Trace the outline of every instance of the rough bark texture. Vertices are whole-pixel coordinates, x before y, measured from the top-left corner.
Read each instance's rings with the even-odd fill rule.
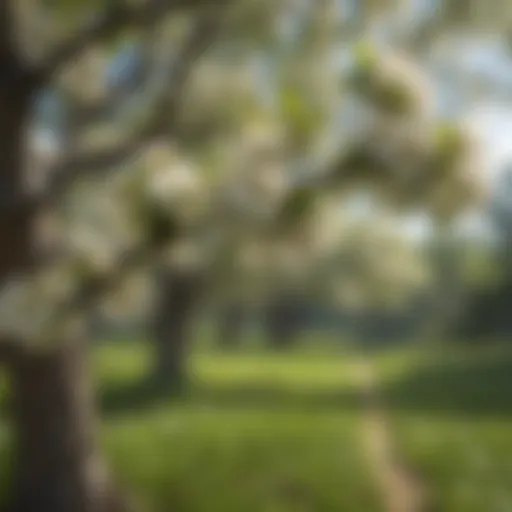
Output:
[[[170,389],[179,389],[184,385],[186,378],[187,353],[190,343],[190,330],[192,326],[200,285],[200,278],[194,273],[168,271],[164,276],[160,276],[158,297],[154,320],[152,339],[154,343],[154,371],[153,378],[158,385]]]
[[[27,350],[17,356],[10,366],[16,454],[13,468],[15,472],[11,510],[15,512],[116,512],[126,510],[126,506],[115,493],[97,447],[94,403],[88,376],[84,343],[73,341],[37,351]]]

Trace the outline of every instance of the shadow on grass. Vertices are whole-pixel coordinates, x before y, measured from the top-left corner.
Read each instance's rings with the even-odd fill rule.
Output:
[[[222,409],[249,409],[253,408],[271,410],[291,410],[305,412],[311,412],[332,411],[357,408],[360,403],[360,397],[357,390],[316,390],[282,389],[270,386],[247,385],[236,388],[220,387],[200,387],[190,390],[190,401],[194,404]]]
[[[453,415],[473,417],[483,416],[512,417],[512,353],[490,359],[481,360],[477,358],[466,360],[440,362],[425,364],[401,378],[391,381],[384,386],[382,392],[388,406],[396,410],[413,411],[419,413]]]
[[[427,362],[409,368],[397,378],[384,382],[381,386],[381,394],[390,410],[415,413],[424,415],[461,416],[470,418],[487,417],[512,417],[512,351],[490,357],[481,358],[474,354],[470,357],[452,358]],[[358,409],[363,405],[358,388],[345,387],[341,389],[319,389],[284,388],[278,384],[253,381],[241,382],[231,386],[210,385],[205,382],[191,382],[181,393],[167,389],[147,380],[141,380],[128,385],[120,383],[103,388],[100,393],[100,404],[105,415],[113,415],[143,410],[176,403],[194,407],[206,407],[220,409],[240,409],[293,410],[303,412],[339,411]]]
[[[103,415],[113,415],[136,411],[141,411],[157,407],[163,404],[185,404],[189,406],[201,408],[205,407],[219,409],[238,409],[293,410],[307,412],[311,411],[352,409],[359,406],[359,395],[356,390],[349,392],[347,390],[315,391],[284,389],[269,385],[251,384],[244,384],[234,387],[209,386],[206,384],[190,383],[188,387],[180,391],[166,389],[142,380],[132,385],[107,388],[100,393],[100,402]]]
[[[100,410],[106,415],[134,411],[142,411],[168,402],[174,400],[179,400],[184,394],[178,390],[166,387],[155,381],[147,378],[143,378],[127,383],[123,383],[111,384],[101,387],[98,394]]]

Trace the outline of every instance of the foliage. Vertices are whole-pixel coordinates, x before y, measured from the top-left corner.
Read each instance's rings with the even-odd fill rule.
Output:
[[[381,20],[384,14],[401,19],[392,2],[380,5],[369,2],[361,6],[359,31],[345,37],[342,30],[344,14],[334,2],[262,2],[239,0],[228,10],[216,13],[224,25],[212,48],[197,63],[178,48],[194,19],[203,17],[202,9],[193,14],[178,3],[167,23],[167,7],[156,2],[105,5],[106,15],[122,21],[109,38],[99,33],[71,65],[68,61],[47,88],[63,96],[72,143],[87,154],[118,139],[130,128],[149,137],[115,183],[104,182],[105,190],[116,191],[112,209],[92,205],[93,189],[103,187],[97,181],[79,195],[76,184],[69,187],[75,200],[105,216],[119,219],[108,229],[76,215],[67,221],[66,233],[87,232],[73,243],[79,264],[99,259],[84,238],[109,247],[110,268],[115,266],[113,257],[144,243],[167,254],[185,243],[198,255],[204,272],[219,273],[208,280],[220,287],[227,278],[226,269],[241,278],[236,282],[248,290],[258,282],[278,285],[280,274],[293,287],[309,284],[326,257],[313,232],[316,220],[331,201],[342,201],[356,189],[373,190],[374,204],[406,212],[420,208],[446,221],[474,202],[481,184],[470,173],[474,142],[465,136],[464,129],[440,126],[432,111],[433,85],[416,50],[377,45],[365,30],[366,19]],[[74,29],[78,14],[97,10],[99,6],[80,2],[59,2],[44,6],[48,13],[60,15],[52,24]],[[363,289],[392,288],[396,275],[377,286],[376,274],[386,275],[377,270],[355,279]],[[126,48],[132,48],[125,83],[112,86],[112,66],[126,58]],[[262,244],[260,265],[244,266],[244,245]],[[332,60],[337,47],[347,51],[353,64],[340,72]],[[339,258],[337,270],[331,259],[327,268],[335,274],[348,272]],[[181,82],[180,54],[185,55],[185,66],[193,66]],[[344,246],[343,235],[332,230],[332,245]],[[122,97],[123,108],[112,108],[114,97]],[[364,242],[351,239],[346,242],[350,248]],[[353,122],[353,113],[363,121],[356,127]],[[124,233],[113,244],[115,230]],[[152,121],[154,110],[163,117]],[[157,98],[156,107],[149,100]]]

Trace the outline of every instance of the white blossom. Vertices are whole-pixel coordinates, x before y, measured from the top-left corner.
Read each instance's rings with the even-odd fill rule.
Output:
[[[40,272],[34,276],[24,276],[8,281],[0,292],[0,331],[24,342],[39,341],[51,332],[54,327],[61,307],[65,305],[75,291],[76,284],[71,273],[66,268],[54,267]]]

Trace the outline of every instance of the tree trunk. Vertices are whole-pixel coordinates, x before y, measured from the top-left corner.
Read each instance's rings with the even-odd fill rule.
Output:
[[[15,426],[16,458],[14,462],[13,512],[116,512],[126,510],[126,506],[114,492],[96,443],[95,411],[88,374],[84,343],[78,342],[68,342],[36,351],[27,349],[16,357],[10,366],[12,390],[12,403]]]
[[[13,429],[16,445],[11,506],[14,512],[111,512],[121,510],[115,502],[94,441],[94,412],[81,344],[69,343],[46,348],[45,352],[18,348],[5,359],[12,381]],[[27,198],[26,137],[34,84],[11,49],[10,5],[3,2],[0,11],[0,94],[0,151],[2,158],[0,169],[0,286],[5,286],[9,279],[17,279],[17,273],[27,273],[40,256],[34,229],[38,212]],[[0,339],[0,354],[9,344],[9,340]]]
[[[154,320],[152,338],[154,345],[154,363],[153,378],[156,384],[167,389],[179,389],[184,385],[186,378],[187,351],[190,345],[190,332],[193,322],[195,308],[200,291],[200,283],[199,278],[195,273],[179,272],[169,272],[160,279],[160,287]]]
[[[218,346],[219,346],[225,349],[231,349],[239,345],[243,334],[245,320],[243,307],[237,303],[228,304],[219,314],[218,323]]]
[[[268,340],[272,347],[280,350],[290,348],[296,340],[301,327],[301,314],[298,302],[295,298],[287,295],[279,296],[267,309],[265,321]]]
[[[33,208],[26,202],[27,190],[27,177],[24,173],[27,148],[25,147],[26,125],[29,107],[29,100],[27,88],[21,79],[17,78],[20,71],[15,63],[8,61],[0,60],[0,68],[5,76],[0,77],[0,105],[2,113],[0,120],[0,151],[2,158],[0,169],[0,283],[4,284],[6,279],[15,271],[26,271],[34,261],[34,243],[32,237],[33,233],[34,215]],[[10,80],[6,78],[11,74]]]

